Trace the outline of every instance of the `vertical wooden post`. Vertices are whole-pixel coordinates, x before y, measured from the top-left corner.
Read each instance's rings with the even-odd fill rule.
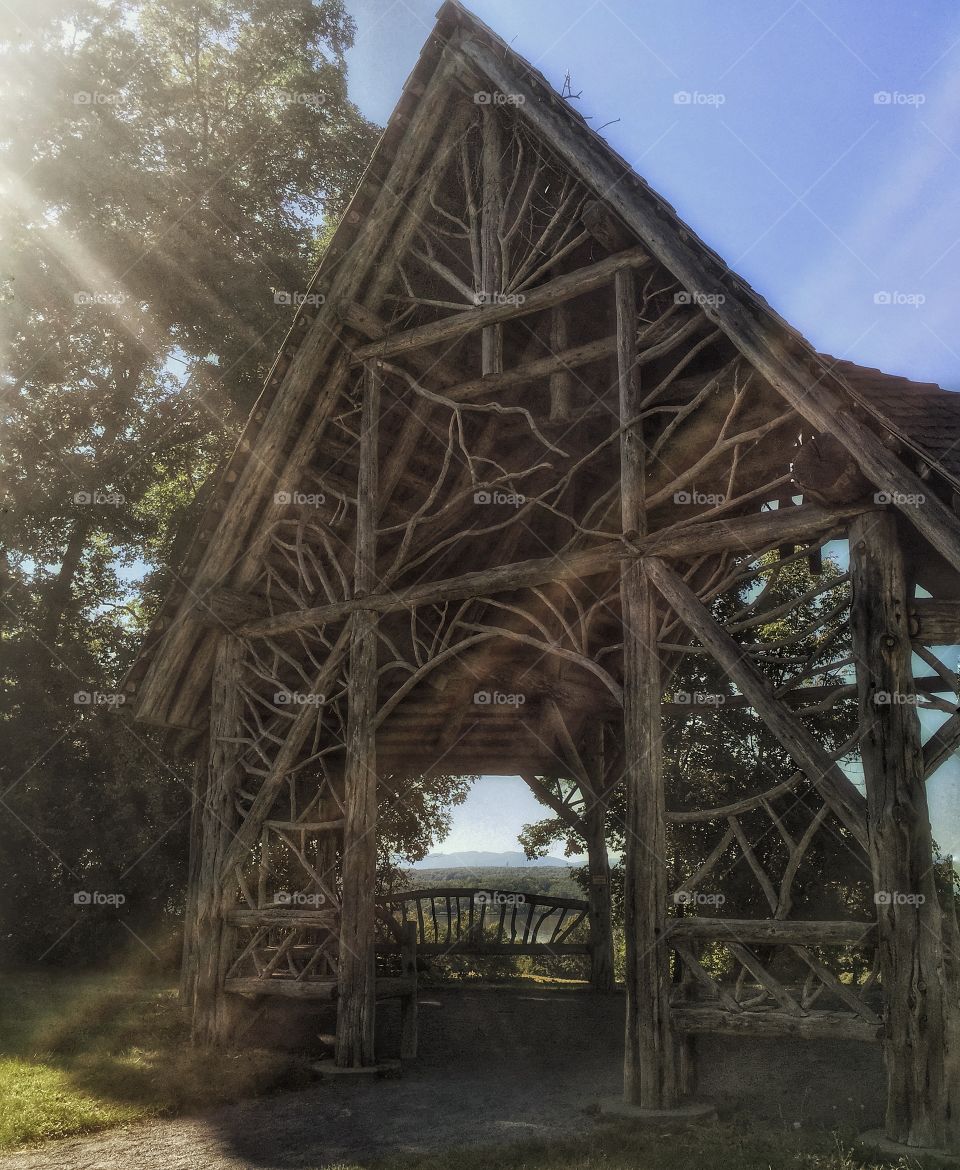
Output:
[[[571,372],[567,369],[560,369],[551,374],[549,383],[550,403],[550,422],[568,421],[571,417]],[[552,308],[550,315],[550,350],[555,355],[562,353],[569,345],[569,305],[564,302]],[[553,275],[560,276],[560,272],[554,270]]]
[[[377,614],[358,610],[352,617],[348,688],[348,709],[345,769],[345,817],[342,871],[341,919],[338,973],[339,993],[336,1038],[336,1063],[343,1068],[374,1064],[375,986],[374,940],[377,825],[377,789],[375,724],[377,687]],[[355,596],[369,594],[376,589],[376,529],[378,468],[379,374],[372,361],[364,366],[355,556]]]
[[[408,921],[403,924],[403,935],[401,947],[401,975],[409,981],[409,992],[402,1001],[401,1012],[401,1034],[400,1053],[401,1059],[415,1059],[417,1055],[418,1041],[418,982],[417,959],[417,923]]]
[[[603,724],[595,723],[587,731],[587,739],[580,756],[592,788],[584,794],[587,803],[582,818],[587,850],[589,878],[589,912],[591,947],[591,984],[596,991],[611,991],[614,982],[612,925],[610,893],[610,870],[606,836],[606,822],[607,804],[604,765]]]
[[[666,918],[665,803],[662,762],[660,665],[657,644],[657,612],[652,588],[638,559],[625,562],[621,575],[621,597],[624,644],[624,738],[627,799],[624,913],[627,1001],[625,1036],[624,1101],[650,1109],[670,1108],[676,1101],[674,1050],[670,1024],[668,954],[661,941]],[[636,347],[637,317],[633,271],[621,268],[615,277],[619,395],[621,427],[639,414],[640,395]],[[640,427],[632,426],[622,432],[620,445],[622,521],[624,534],[644,534],[646,525],[644,498],[645,457]]]
[[[486,304],[494,304],[494,299],[502,290],[502,262],[499,234],[502,210],[501,161],[502,145],[498,110],[490,104],[482,107],[482,136],[481,159],[482,172],[481,247],[482,291]],[[481,369],[483,375],[501,373],[503,366],[502,343],[502,327],[498,325],[484,327],[481,336]]]
[[[223,860],[234,834],[236,819],[234,795],[239,779],[238,763],[240,752],[242,702],[241,681],[243,643],[238,637],[225,633],[218,644],[212,681],[208,773],[201,817],[202,851],[199,870],[196,918],[196,989],[193,1028],[194,1039],[200,1043],[225,1044],[230,1037],[230,1011],[222,984],[230,959],[234,931],[224,919],[234,895],[230,883],[222,880]]]
[[[884,1044],[887,1079],[886,1135],[890,1140],[917,1147],[944,1147],[960,1138],[960,1118],[950,1118],[950,1096],[956,1089],[956,1062],[947,1059],[944,1039],[958,1006],[945,997],[944,924],[936,884],[909,633],[907,588],[894,515],[884,511],[856,519],[850,529],[850,564],[853,592],[851,621],[859,697],[862,755],[868,810],[868,842],[877,906],[881,982],[884,993]]]
[[[193,1013],[196,988],[197,937],[197,919],[200,875],[203,849],[203,828],[202,817],[207,785],[208,761],[208,747],[205,737],[201,742],[194,764],[194,775],[191,790],[191,809],[189,833],[187,882],[184,913],[183,938],[179,991],[180,1005]]]

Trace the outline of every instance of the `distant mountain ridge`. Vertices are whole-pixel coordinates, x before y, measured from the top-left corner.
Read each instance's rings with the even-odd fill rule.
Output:
[[[570,868],[573,863],[568,860],[549,856],[530,860],[521,852],[460,851],[448,853],[431,853],[421,860],[412,864],[411,869],[500,868],[508,868],[555,867]]]

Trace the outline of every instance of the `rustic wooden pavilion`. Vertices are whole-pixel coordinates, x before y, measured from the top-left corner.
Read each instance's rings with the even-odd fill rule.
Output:
[[[669,1109],[693,1088],[692,1036],[702,1032],[882,1042],[888,1071],[887,1136],[916,1147],[960,1146],[960,958],[956,914],[935,873],[924,781],[960,744],[955,675],[929,647],[960,642],[960,404],[954,395],[821,356],[713,253],[535,70],[456,2],[446,3],[297,316],[235,454],[221,474],[182,571],[126,684],[138,719],[170,729],[181,749],[198,757],[183,982],[201,1041],[235,1040],[240,1005],[275,995],[337,1002],[337,1064],[373,1064],[375,1003],[395,995],[405,1004],[404,1054],[415,1052],[417,921],[403,922],[375,891],[378,814],[425,775],[518,774],[589,848],[592,979],[611,984],[605,812],[615,786],[626,785],[626,1101]],[[678,713],[668,685],[688,655],[711,656],[730,680],[729,703],[751,709],[794,761],[791,774],[750,777],[734,805],[666,807],[660,724]],[[876,917],[820,922],[806,913],[795,884],[820,834],[841,842],[873,878]],[[748,864],[770,909],[765,918],[675,913],[677,897],[703,888],[731,855]],[[797,635],[763,641],[772,620],[838,587],[847,600],[822,617],[816,653],[796,653]],[[839,751],[826,749],[810,728],[809,713],[858,700],[860,733]],[[676,824],[701,824],[704,852],[671,887],[665,859]],[[813,585],[771,614],[769,584],[798,560],[811,566]],[[860,947],[877,960],[865,981],[840,980],[828,956]],[[917,693],[953,712],[936,736],[922,743]],[[778,841],[779,869],[763,862],[747,824],[759,817]],[[710,603],[738,582],[750,583],[746,608],[724,620]],[[849,540],[849,572],[820,556],[834,540]],[[720,981],[703,956],[721,949],[738,978]],[[806,973],[798,988],[775,972],[784,953]],[[849,620],[854,652],[839,658],[831,647]],[[866,795],[851,780],[850,758],[862,765]],[[687,718],[723,718],[722,710],[695,710]],[[519,942],[540,946],[528,921]],[[914,653],[931,673],[915,678]]]

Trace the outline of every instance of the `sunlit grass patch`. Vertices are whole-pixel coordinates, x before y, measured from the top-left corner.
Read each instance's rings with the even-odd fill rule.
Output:
[[[285,1055],[261,1050],[221,1053],[192,1049],[173,989],[116,976],[4,975],[5,993],[0,1004],[0,1148],[95,1131],[152,1116],[197,1110],[289,1085],[297,1079],[296,1065]]]

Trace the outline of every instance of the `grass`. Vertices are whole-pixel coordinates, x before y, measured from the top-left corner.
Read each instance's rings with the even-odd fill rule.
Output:
[[[728,1122],[676,1132],[642,1129],[623,1124],[603,1124],[582,1138],[547,1141],[530,1141],[507,1146],[461,1147],[438,1155],[400,1155],[362,1164],[342,1163],[328,1170],[878,1170],[882,1164],[854,1153],[849,1143],[835,1134],[796,1132]],[[904,1170],[913,1170],[920,1163],[897,1163]]]
[[[297,1084],[300,1074],[293,1062],[281,1054],[253,1050],[229,1055],[191,1050],[174,989],[132,978],[39,974],[1,976],[5,993],[0,998],[0,1149],[101,1130],[149,1117],[192,1111]]]

